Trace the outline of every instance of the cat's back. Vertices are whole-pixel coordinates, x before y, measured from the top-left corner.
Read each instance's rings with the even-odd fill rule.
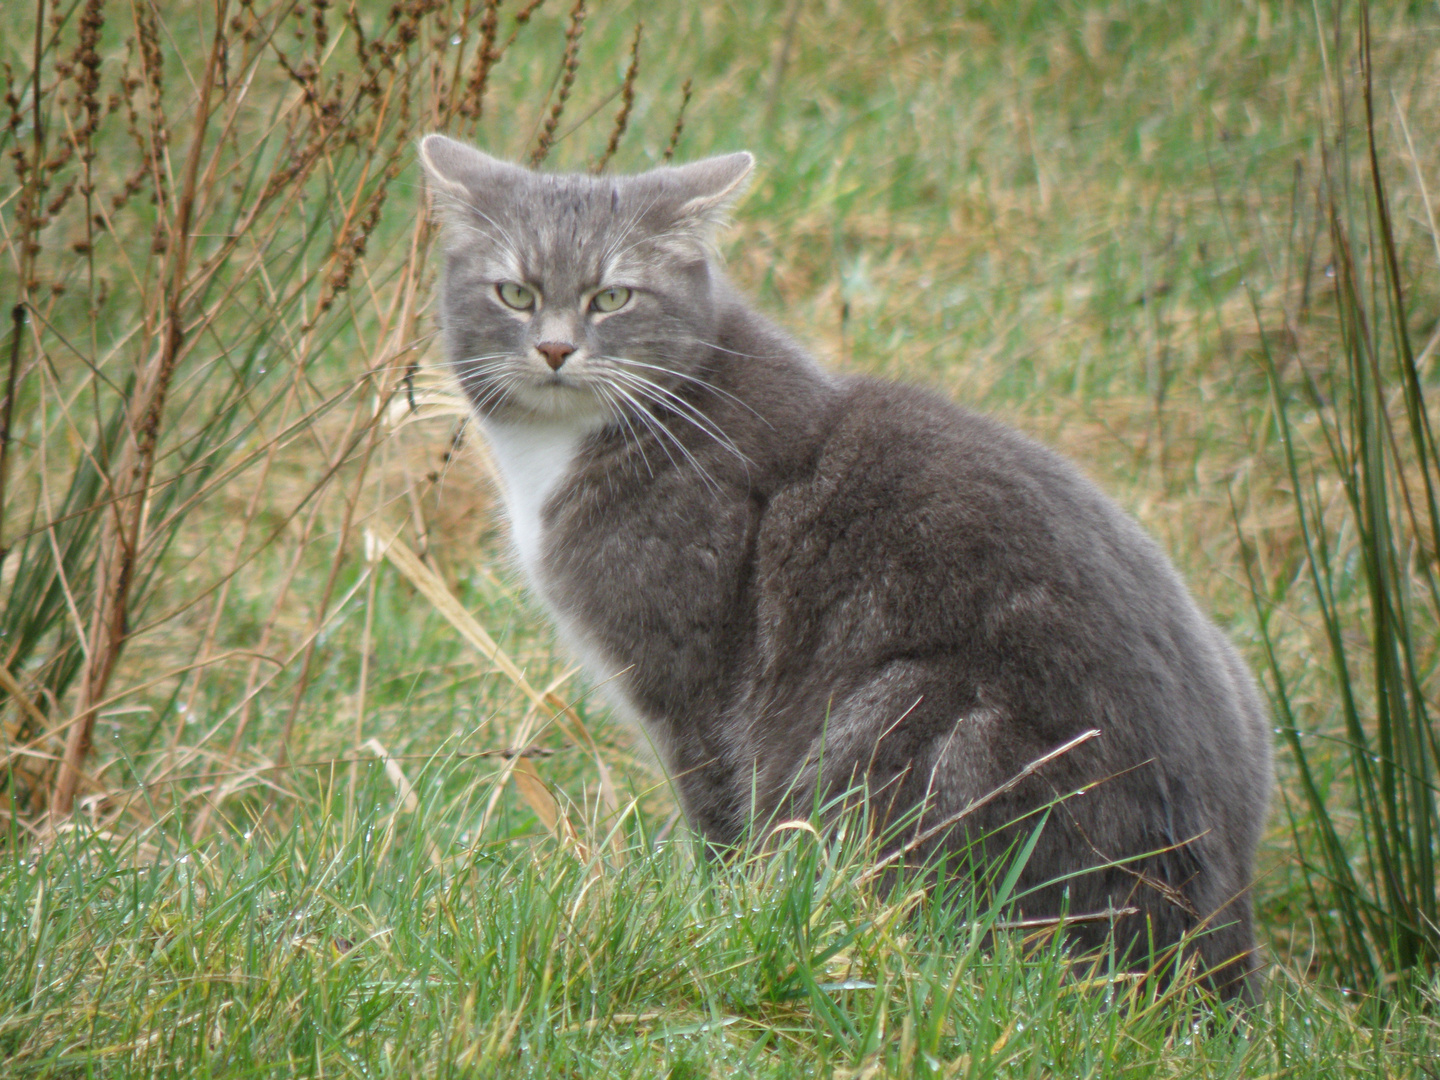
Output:
[[[972,589],[977,602],[1009,589],[1046,588],[1060,595],[1097,593],[1121,607],[1165,606],[1173,595],[1191,609],[1186,593],[1158,546],[1070,461],[1010,426],[954,405],[923,389],[865,377],[840,379],[804,475],[772,505],[771,538],[783,548],[797,548],[843,572],[866,578],[889,564],[892,585],[909,578],[947,578],[953,588]],[[859,562],[847,564],[844,557],[852,550]]]

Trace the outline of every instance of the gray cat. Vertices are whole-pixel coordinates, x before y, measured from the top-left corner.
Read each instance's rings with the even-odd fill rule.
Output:
[[[1266,717],[1249,673],[1152,541],[1068,462],[1016,432],[910,387],[828,373],[737,294],[716,263],[712,241],[754,164],[745,152],[627,177],[541,174],[506,163],[438,134],[420,148],[446,237],[440,319],[449,356],[497,460],[518,561],[566,642],[658,752],[693,828],[722,845],[864,784],[877,827],[904,820],[890,847],[913,858],[951,855],[950,873],[970,874],[1031,834],[1044,806],[1050,813],[1019,880],[1023,916],[1113,914],[1074,926],[1082,947],[1113,939],[1135,962],[1199,929],[1192,949],[1221,994],[1254,997],[1255,963],[1249,885],[1272,777]]]

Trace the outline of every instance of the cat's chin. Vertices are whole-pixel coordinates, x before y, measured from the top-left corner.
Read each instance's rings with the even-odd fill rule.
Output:
[[[546,381],[534,384],[514,387],[502,402],[488,410],[488,416],[497,421],[515,424],[529,423],[546,425],[571,423],[586,427],[592,426],[598,420],[609,418],[611,411],[603,400],[591,389],[571,383]]]

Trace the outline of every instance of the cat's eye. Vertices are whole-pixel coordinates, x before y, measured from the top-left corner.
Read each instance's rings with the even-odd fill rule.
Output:
[[[497,292],[502,302],[513,309],[525,311],[535,308],[536,297],[534,292],[525,286],[511,282],[502,282],[497,287]]]
[[[618,310],[628,302],[631,296],[631,289],[624,287],[613,287],[601,291],[592,298],[591,305],[592,310],[602,313],[608,313]]]

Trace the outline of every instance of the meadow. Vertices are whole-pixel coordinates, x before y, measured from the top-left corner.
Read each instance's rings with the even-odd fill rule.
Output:
[[[1440,4],[1243,0],[870,4],[862,0],[245,2],[30,0],[0,10],[0,370],[0,1074],[19,1076],[1298,1077],[1439,1075],[1440,454],[1432,432],[1440,370]],[[1268,989],[1252,1012],[1216,1012],[1201,986],[1137,981],[1066,953],[1051,927],[1009,928],[998,910],[933,907],[921,890],[881,883],[862,838],[795,827],[753,856],[718,862],[698,851],[661,776],[553,639],[509,559],[484,446],[445,375],[431,315],[437,263],[414,140],[437,129],[544,168],[630,171],[743,147],[759,167],[722,243],[732,277],[829,366],[915,382],[1006,420],[1070,455],[1155,536],[1258,673],[1274,710],[1278,784],[1255,892]]]

